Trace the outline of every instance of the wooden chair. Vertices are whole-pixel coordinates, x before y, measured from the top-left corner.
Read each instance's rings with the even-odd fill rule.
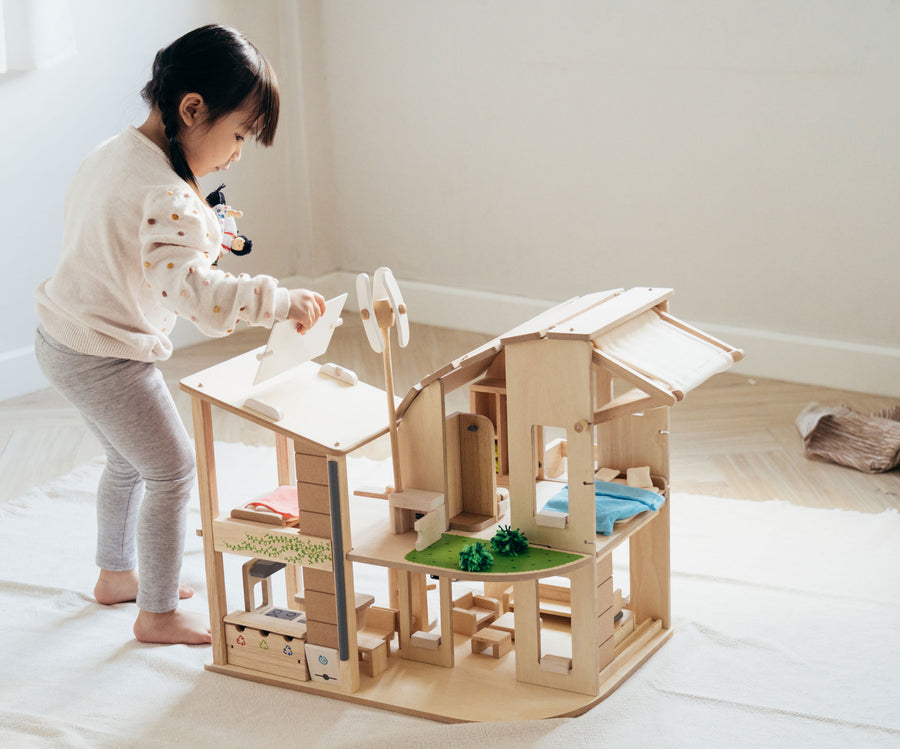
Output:
[[[359,634],[378,638],[389,644],[399,630],[399,610],[371,605],[368,610],[364,627],[359,630]]]
[[[481,595],[475,595],[471,591],[453,600],[453,632],[464,635],[471,636],[501,615],[501,605],[499,600]]]

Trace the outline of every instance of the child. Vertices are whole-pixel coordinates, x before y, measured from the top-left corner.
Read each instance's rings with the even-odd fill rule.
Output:
[[[267,147],[273,142],[279,111],[278,86],[269,62],[241,34],[223,26],[206,26],[188,33],[157,53],[151,79],[141,93],[152,109],[145,122],[105,142],[87,157],[71,183],[64,205],[62,254],[55,274],[35,290],[39,326],[35,352],[45,376],[78,408],[106,451],[107,463],[98,487],[97,601],[107,605],[136,599],[139,611],[133,631],[141,642],[202,644],[211,642],[205,619],[177,610],[178,599],[194,593],[179,586],[188,500],[195,478],[194,449],[155,362],[169,358],[173,349],[169,336],[178,316],[188,317],[206,334],[217,337],[230,333],[239,321],[268,327],[282,318],[294,320],[303,334],[326,309],[322,295],[302,289],[287,290],[269,276],[232,275],[210,266],[219,258],[220,222],[200,193],[196,178],[228,167],[240,158],[243,141],[251,135]]]

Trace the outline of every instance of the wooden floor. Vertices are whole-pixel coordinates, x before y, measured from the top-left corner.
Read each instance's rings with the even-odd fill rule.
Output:
[[[896,399],[726,374],[719,374],[671,409],[671,482],[673,491],[750,500],[782,499],[799,505],[873,512],[900,508],[900,470],[874,476],[806,458],[793,420],[808,403],[844,404],[866,413],[899,404]],[[100,453],[99,445],[83,425],[77,412],[52,390],[44,390],[0,403],[0,501],[15,497],[62,474]],[[395,388],[400,395],[425,375],[487,340],[484,335],[412,324],[409,348],[394,348]],[[265,343],[268,331],[250,329],[178,351],[161,367],[189,430],[191,426],[189,399],[177,389],[180,378]],[[381,357],[370,350],[356,315],[347,315],[343,326],[337,330],[325,359],[355,370],[362,380],[383,388]],[[220,441],[270,444],[272,434],[214,408],[214,435]],[[448,396],[448,410],[468,410],[468,395],[463,388]]]

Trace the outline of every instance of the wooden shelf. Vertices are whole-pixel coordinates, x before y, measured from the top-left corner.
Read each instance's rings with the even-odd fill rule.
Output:
[[[325,570],[332,570],[332,544],[329,539],[304,535],[297,528],[276,526],[250,521],[238,520],[228,517],[219,517],[213,521],[214,548],[218,552],[228,553],[310,567]]]

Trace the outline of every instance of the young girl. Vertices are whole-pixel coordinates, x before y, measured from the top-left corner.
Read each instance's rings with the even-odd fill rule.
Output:
[[[107,462],[98,487],[96,561],[100,569],[94,597],[103,605],[136,600],[139,611],[133,633],[142,642],[204,644],[211,640],[205,619],[177,610],[178,599],[194,592],[178,586],[185,538],[186,508],[195,478],[194,449],[155,362],[169,358],[173,349],[169,336],[178,316],[188,317],[208,336],[228,335],[240,321],[268,327],[282,318],[294,320],[302,334],[325,312],[322,295],[302,289],[287,290],[269,276],[232,275],[211,266],[219,258],[221,224],[200,193],[196,179],[239,160],[244,140],[251,135],[267,147],[273,142],[279,111],[278,85],[268,61],[239,32],[220,26],[206,26],[188,33],[157,53],[151,79],[141,93],[151,108],[147,121],[105,142],[87,157],[71,183],[64,205],[62,254],[55,274],[35,290],[39,326],[35,352],[46,377],[78,408],[106,451]]]

